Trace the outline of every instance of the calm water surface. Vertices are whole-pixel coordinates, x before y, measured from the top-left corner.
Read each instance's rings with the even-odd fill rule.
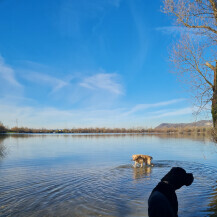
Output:
[[[130,217],[147,216],[147,201],[151,191],[165,174],[174,166],[180,166],[194,174],[195,180],[191,186],[182,188],[177,191],[179,203],[179,215],[184,217],[217,216],[217,146],[203,138],[178,138],[159,135],[16,135],[6,136],[0,135],[0,216],[59,216],[126,216]],[[153,156],[154,167],[134,168],[131,156],[138,153],[147,154]]]

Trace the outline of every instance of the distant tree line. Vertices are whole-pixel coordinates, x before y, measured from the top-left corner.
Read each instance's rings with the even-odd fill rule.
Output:
[[[46,134],[55,133],[72,133],[76,134],[83,133],[140,133],[138,134],[147,133],[165,133],[169,134],[174,133],[184,134],[189,133],[211,133],[212,128],[210,127],[176,127],[166,128],[168,127],[158,129],[148,128],[82,128],[62,129],[49,129],[41,128],[43,129],[38,129],[23,127],[15,127],[9,128],[5,127],[0,121],[0,133],[48,133]]]
[[[8,130],[0,121],[0,133],[4,133],[8,132]]]

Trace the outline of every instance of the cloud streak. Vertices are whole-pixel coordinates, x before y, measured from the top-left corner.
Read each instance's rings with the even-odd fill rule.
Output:
[[[173,116],[179,116],[183,115],[192,114],[193,112],[193,111],[192,107],[187,107],[185,108],[172,110],[172,111],[163,112],[162,114],[157,115],[150,117],[153,118],[159,118]]]
[[[184,34],[188,34],[192,39],[195,38],[198,40],[202,40],[204,36],[206,39],[206,37],[204,34],[202,38],[201,35],[202,37],[201,32],[199,29],[190,29],[185,27],[179,26],[164,26],[162,27],[158,27],[154,30],[162,32],[164,34],[168,35],[179,36]]]
[[[89,77],[84,78],[82,82],[80,82],[80,86],[82,86],[82,87],[94,90],[104,90],[117,95],[122,95],[123,93],[123,89],[122,85],[118,81],[118,75],[115,73],[100,73]]]
[[[25,74],[24,78],[25,78],[32,82],[44,85],[49,86],[52,88],[51,94],[56,92],[66,86],[70,84],[69,83],[61,79],[59,79],[55,77],[49,75],[36,72],[30,72],[27,74]]]
[[[109,3],[117,8],[119,8],[121,3],[121,0],[108,0]]]
[[[175,104],[183,101],[186,99],[173,99],[175,100],[166,101],[157,103],[149,104],[139,104],[135,106],[131,109],[123,114],[125,116],[127,116],[135,113],[141,111],[151,108],[157,108],[170,105],[173,104]]]
[[[83,37],[83,32],[88,30],[85,29],[85,25],[87,21],[91,21],[92,29],[95,25],[99,25],[102,21],[102,19],[105,15],[106,11],[110,8],[119,8],[121,3],[121,0],[96,0],[94,1],[82,0],[75,2],[70,0],[66,0],[61,2],[59,9],[59,19],[58,26],[60,30],[61,31],[59,32],[65,36],[78,36]],[[88,38],[91,34],[91,30],[88,35]]]
[[[143,17],[141,16],[142,12],[140,7],[137,6],[140,4],[136,4],[136,1],[129,1],[130,8],[133,20],[134,20],[134,24],[137,34],[137,41],[133,42],[136,43],[137,43],[136,55],[134,52],[133,57],[133,69],[135,72],[136,68],[138,71],[143,65],[145,61],[145,59],[147,55],[149,45],[148,40],[148,36],[146,27]]]
[[[180,117],[185,116],[192,113],[192,108],[189,107],[176,109],[160,110],[151,113],[148,111],[144,111],[143,115],[133,117],[131,112],[126,115],[128,108],[118,108],[104,109],[90,108],[64,109],[60,109],[53,107],[47,107],[49,106],[41,107],[25,106],[14,104],[10,104],[5,101],[0,100],[0,120],[5,124],[11,127],[15,125],[15,121],[17,118],[20,126],[34,127],[59,128],[88,127],[134,127],[138,126],[149,127],[154,121],[156,125],[166,121],[168,117]],[[164,106],[168,106],[177,102],[181,102],[183,99],[177,100],[173,100],[151,104],[142,104],[147,106],[142,107],[134,106],[134,108],[144,109],[145,108],[158,108]]]
[[[15,73],[11,66],[6,65],[4,60],[2,56],[0,54],[0,76],[1,80],[3,80],[9,84],[14,87],[22,87],[22,85],[17,81],[15,77]]]
[[[174,35],[185,33],[188,31],[189,31],[186,27],[176,26],[164,26],[162,27],[157,27],[155,30],[159,31],[165,34],[170,34],[168,35],[172,34],[176,34]]]

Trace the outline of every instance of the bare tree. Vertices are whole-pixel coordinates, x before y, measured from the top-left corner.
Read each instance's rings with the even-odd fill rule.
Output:
[[[176,24],[180,26],[181,38],[173,47],[170,57],[176,68],[176,72],[184,76],[189,83],[195,94],[195,98],[199,104],[199,112],[211,102],[211,109],[214,129],[217,133],[217,51],[216,47],[217,43],[217,0],[163,0],[164,5],[163,12],[173,16]]]

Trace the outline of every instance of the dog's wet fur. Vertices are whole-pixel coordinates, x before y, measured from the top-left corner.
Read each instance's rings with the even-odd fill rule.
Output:
[[[145,163],[145,165],[151,165],[151,160],[153,159],[152,157],[148,155],[136,154],[137,155],[132,155],[132,160],[135,162],[134,167],[136,167],[137,163],[141,165],[141,167],[143,167],[143,163]]]
[[[192,173],[186,173],[186,172],[183,168],[179,167],[173,167],[161,180],[158,184],[153,190],[149,198],[148,203],[148,213],[149,217],[178,217],[178,202],[177,197],[175,191],[180,188],[184,185],[188,186],[192,184],[194,178]]]

